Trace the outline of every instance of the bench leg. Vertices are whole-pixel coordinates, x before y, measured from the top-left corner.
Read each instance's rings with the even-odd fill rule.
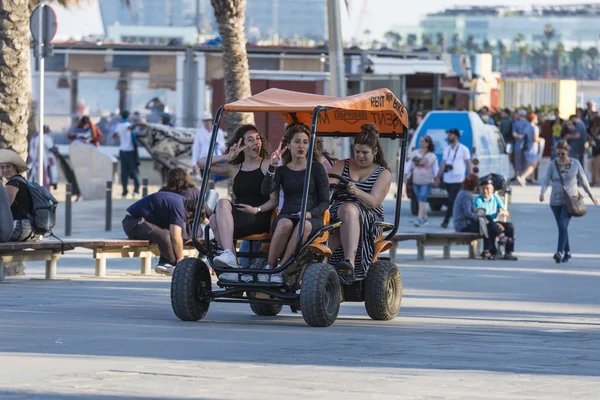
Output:
[[[425,247],[423,242],[419,241],[417,243],[417,260],[424,260],[425,258]]]
[[[3,281],[4,279],[4,262],[1,256],[0,259],[0,281]]]
[[[56,253],[57,254],[52,254],[50,260],[46,260],[46,264],[45,279],[49,280],[56,279],[57,269],[57,264],[59,257],[60,259],[60,254]]]
[[[397,244],[396,242],[390,249],[389,251],[390,259],[392,262],[395,261],[396,258]]]
[[[445,243],[443,247],[443,259],[449,259],[451,258],[450,253],[450,245],[449,243]]]
[[[469,259],[475,259],[476,257],[478,246],[478,241],[476,240],[474,241],[472,241],[469,246]]]
[[[149,252],[147,252],[146,255],[141,258],[141,274],[144,275],[150,275],[152,270],[152,254]]]
[[[106,275],[106,259],[104,255],[102,254],[97,254],[95,269],[95,276],[98,277],[105,277]]]

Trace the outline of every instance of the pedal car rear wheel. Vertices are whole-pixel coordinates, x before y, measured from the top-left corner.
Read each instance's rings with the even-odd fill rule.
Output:
[[[206,314],[209,308],[210,302],[207,295],[212,291],[212,282],[208,268],[202,260],[194,258],[186,258],[177,264],[173,274],[171,285],[171,302],[174,313],[180,319],[184,321],[197,321],[203,318]]]
[[[282,308],[282,304],[250,304],[251,309],[256,315],[263,316],[276,316],[281,312]]]
[[[317,263],[309,266],[305,271],[302,281],[300,302],[302,315],[307,324],[314,327],[326,327],[331,325],[336,319],[339,312],[340,304],[340,283],[338,275],[336,271],[332,266],[322,263]]]
[[[372,264],[369,269],[366,276],[365,281],[364,295],[365,299],[365,307],[368,314],[373,320],[390,320],[396,317],[400,308],[402,297],[402,282],[400,273],[396,265],[390,261],[380,260]]]

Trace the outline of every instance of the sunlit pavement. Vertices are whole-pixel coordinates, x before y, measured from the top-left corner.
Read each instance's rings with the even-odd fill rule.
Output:
[[[43,263],[29,263],[26,277],[8,277],[0,285],[0,399],[138,399],[147,398],[260,399],[302,398],[393,399],[484,399],[526,398],[595,399],[600,391],[600,254],[598,247],[600,208],[590,207],[587,217],[572,220],[570,239],[574,257],[568,264],[555,264],[551,257],[556,245],[556,227],[548,205],[537,202],[539,187],[515,188],[513,219],[517,233],[517,262],[468,260],[466,247],[452,248],[452,260],[441,260],[441,248],[427,248],[426,261],[418,262],[414,243],[402,243],[396,260],[403,276],[404,297],[399,316],[391,322],[370,321],[361,303],[343,303],[338,321],[328,329],[308,328],[300,315],[286,309],[277,317],[256,317],[245,304],[212,304],[204,321],[186,324],[175,318],[170,306],[168,277],[138,277],[139,260],[108,260],[109,279],[93,278],[94,263],[90,252],[79,251],[65,254],[59,263],[59,281],[43,281]],[[428,228],[413,228],[407,202],[403,202],[402,231],[440,231],[441,213],[433,214]],[[77,235],[102,234],[104,224],[90,218],[88,228]],[[102,202],[80,206],[82,215],[102,211]],[[393,202],[385,203],[388,220],[392,218]],[[122,237],[116,225],[111,237]]]

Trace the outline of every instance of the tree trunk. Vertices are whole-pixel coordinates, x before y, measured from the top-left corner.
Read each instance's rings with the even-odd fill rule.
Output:
[[[27,159],[27,127],[29,111],[28,98],[28,80],[30,51],[28,30],[30,13],[29,6],[29,0],[0,1],[0,132],[0,136],[5,140],[7,145],[13,148],[23,159]]]
[[[251,95],[248,59],[246,49],[246,40],[244,30],[246,6],[246,0],[211,0],[222,41],[222,56],[224,71],[225,98],[227,103],[247,97]],[[226,130],[231,134],[240,124],[254,124],[254,115],[250,113],[226,113]]]

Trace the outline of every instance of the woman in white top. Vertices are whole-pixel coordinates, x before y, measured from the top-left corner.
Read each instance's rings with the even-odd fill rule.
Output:
[[[539,159],[539,150],[540,132],[538,124],[538,116],[534,113],[529,113],[528,119],[533,129],[531,138],[530,136],[525,139],[530,143],[525,155],[528,165],[523,174],[516,177],[521,186],[526,186],[527,178],[531,176],[531,183],[535,183],[533,174],[538,163]]]
[[[421,138],[419,143],[420,148],[411,154],[409,164],[409,171],[412,171],[412,179],[414,195],[418,202],[418,217],[414,224],[417,227],[428,224],[427,213],[427,206],[428,198],[431,192],[435,177],[438,172],[438,160],[435,151],[435,147],[431,137],[426,135]]]

